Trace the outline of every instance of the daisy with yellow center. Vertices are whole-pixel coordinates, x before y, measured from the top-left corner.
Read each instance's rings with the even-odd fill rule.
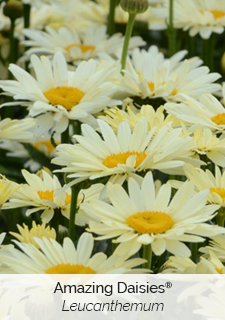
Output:
[[[212,252],[224,263],[225,263],[225,262],[225,236],[224,234],[222,235],[216,236],[210,238],[213,240],[209,241],[209,246],[206,246],[199,249],[199,251],[205,254],[204,257],[208,258],[211,251]]]
[[[193,0],[186,1],[180,0],[176,0],[174,3],[174,16],[173,23],[175,28],[181,28],[185,31],[189,30],[189,34],[192,38],[198,34],[204,39],[210,38],[211,34],[214,33],[220,34],[223,33],[225,25],[225,5],[224,1],[218,0],[203,0],[199,1]],[[165,0],[162,6],[155,9],[154,12],[157,17],[168,19],[169,5],[169,0]]]
[[[26,29],[23,31],[25,35],[29,40],[24,41],[24,44],[30,47],[24,55],[29,56],[34,53],[42,52],[49,55],[54,55],[57,51],[61,51],[64,55],[67,61],[71,62],[76,65],[83,60],[87,60],[91,58],[98,59],[98,55],[102,53],[111,55],[115,57],[115,52],[123,47],[124,38],[120,33],[115,34],[111,37],[108,37],[106,27],[103,25],[99,26],[93,25],[86,29],[84,33],[81,33],[79,29],[75,30],[74,28],[66,27],[62,27],[57,30],[50,27],[46,27],[46,31],[34,30]],[[130,50],[136,47],[145,45],[145,42],[139,37],[132,37],[129,46]]]
[[[207,128],[203,129],[199,128],[193,133],[192,140],[193,138],[192,146],[191,150],[195,153],[192,155],[199,157],[197,156],[205,155],[208,157],[207,158],[217,165],[224,167],[225,167],[225,139],[223,135],[218,138],[215,134],[213,134],[211,130]]]
[[[206,190],[210,191],[207,197],[207,202],[211,204],[217,204],[224,209],[225,205],[225,172],[221,173],[220,167],[216,166],[215,167],[215,175],[209,170],[204,171],[201,169],[188,165],[184,165],[184,170],[185,174],[189,180],[193,182],[195,186],[195,191],[198,192],[203,191],[201,190]],[[170,184],[175,188],[179,188],[182,184],[182,182],[174,181],[170,181]]]
[[[166,103],[165,108],[169,114],[173,115],[177,118],[186,122],[191,126],[191,130],[194,131],[199,127],[204,128],[208,128],[212,131],[217,132],[223,132],[225,129],[225,108],[213,95],[209,94],[205,94],[200,97],[199,101],[195,100],[188,96],[184,96],[184,102],[179,104],[173,103]],[[225,98],[225,86],[223,86],[223,94]]]
[[[191,138],[180,138],[181,130],[165,126],[155,135],[156,127],[149,131],[148,128],[147,118],[141,117],[137,122],[132,132],[128,122],[122,122],[119,126],[117,136],[107,123],[102,120],[98,120],[98,126],[103,138],[102,140],[98,133],[88,125],[82,125],[82,135],[75,135],[74,137],[78,143],[74,145],[62,144],[58,146],[56,156],[51,162],[65,167],[59,171],[70,173],[67,177],[76,179],[71,184],[87,179],[94,179],[106,176],[112,176],[113,182],[124,180],[131,175],[140,181],[142,179],[135,173],[150,169],[157,169],[166,172],[176,172],[181,175],[183,171],[182,167],[185,162],[191,162],[195,165],[200,165],[199,160],[189,158],[189,145]]]
[[[30,244],[26,244],[14,241],[24,253],[16,249],[11,250],[4,254],[0,252],[0,256],[10,268],[12,266],[13,273],[31,274],[95,274],[126,273],[145,273],[146,269],[132,269],[135,267],[145,262],[145,260],[138,258],[127,260],[127,257],[112,257],[107,258],[105,254],[100,252],[92,256],[94,241],[92,235],[84,232],[79,239],[76,249],[70,238],[65,238],[62,246],[54,240],[45,238],[42,239],[34,238],[41,250]]]
[[[40,239],[44,238],[51,239],[56,239],[56,231],[52,228],[49,226],[46,227],[46,222],[44,221],[41,225],[37,225],[35,221],[32,221],[32,228],[29,230],[28,226],[24,224],[22,228],[19,224],[17,227],[20,233],[10,232],[11,236],[12,235],[21,242],[31,244],[35,246],[35,247],[39,249],[39,247],[37,243],[34,239],[35,237]]]
[[[184,50],[177,53],[169,59],[167,59],[159,52],[157,47],[151,46],[148,51],[137,49],[134,50],[132,54],[132,59],[128,60],[124,76],[121,81],[121,88],[126,92],[128,97],[138,97],[142,99],[153,99],[160,98],[166,101],[172,101],[172,102],[184,100],[183,95],[184,94],[196,99],[204,93],[212,93],[220,89],[220,85],[212,82],[214,82],[221,77],[218,73],[209,73],[208,67],[201,67],[202,61],[198,58],[187,59],[182,61],[187,52]]]
[[[58,193],[62,188],[62,186],[56,176],[49,173],[42,169],[42,178],[36,174],[32,174],[25,170],[22,170],[22,173],[27,183],[20,185],[19,189],[14,193],[9,202],[6,203],[3,207],[3,209],[17,208],[20,207],[32,207],[26,211],[26,215],[28,216],[33,213],[39,211],[39,210],[44,212],[41,215],[41,219],[47,223],[53,218],[56,209],[60,210],[62,215],[69,219],[70,215],[71,189],[69,188],[65,191],[63,190]],[[78,196],[78,203],[92,199],[97,197],[98,199],[100,193],[105,186],[101,184],[97,184],[86,190],[81,190]]]
[[[96,121],[92,115],[97,113],[109,106],[115,105],[120,105],[121,101],[111,99],[112,95],[117,91],[117,86],[112,83],[112,77],[118,69],[117,65],[112,64],[102,67],[95,60],[84,61],[77,67],[76,71],[68,71],[66,60],[61,52],[57,52],[54,56],[53,61],[53,65],[47,57],[43,56],[39,59],[36,55],[32,55],[31,62],[36,75],[36,79],[21,68],[15,65],[11,64],[9,69],[16,79],[16,81],[0,81],[0,86],[8,95],[13,96],[15,100],[19,100],[17,104],[28,106],[29,110],[29,116],[37,118],[35,129],[35,136],[42,136],[51,129],[60,134],[67,129],[68,125],[70,119],[86,122],[95,123]],[[17,102],[12,102],[13,106]]]
[[[6,180],[5,176],[1,177],[0,175],[0,211],[5,202],[7,202],[7,201],[20,186],[16,183]]]
[[[145,117],[148,122],[148,131],[155,127],[157,127],[156,133],[161,128],[167,124],[171,125],[175,122],[175,117],[171,116],[165,116],[164,111],[164,106],[159,107],[155,112],[154,108],[150,105],[142,105],[141,109],[137,109],[131,102],[125,111],[118,108],[111,108],[105,111],[105,115],[98,117],[107,122],[113,129],[117,134],[118,130],[119,124],[125,121],[128,122],[132,130],[133,130],[136,124],[141,117]]]
[[[171,256],[167,262],[163,265],[162,269],[162,273],[165,274],[169,274],[173,273],[180,274],[225,274],[225,267],[215,254],[211,251],[208,258],[201,257],[199,262],[196,264],[189,258],[182,258],[178,256]]]
[[[156,196],[154,182],[150,171],[145,177],[140,187],[138,183],[132,178],[128,180],[128,187],[129,193],[128,195],[122,186],[109,184],[108,187],[108,194],[111,205],[99,200],[94,200],[89,203],[82,204],[82,209],[90,218],[88,231],[92,232],[98,235],[98,240],[113,238],[115,243],[120,243],[114,253],[116,255],[125,254],[132,255],[139,251],[142,246],[151,244],[153,252],[157,255],[161,255],[166,250],[173,254],[183,257],[189,257],[190,251],[186,245],[181,242],[202,242],[205,235],[219,234],[223,233],[225,229],[214,225],[205,223],[214,216],[213,213],[220,207],[216,205],[206,206],[206,199],[209,192],[210,191],[206,190],[194,195],[194,185],[190,182],[186,182],[177,192],[171,202],[171,186],[167,184],[162,185]]]

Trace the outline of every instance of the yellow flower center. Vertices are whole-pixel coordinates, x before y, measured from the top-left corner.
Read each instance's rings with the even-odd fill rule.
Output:
[[[70,110],[80,102],[84,95],[84,92],[78,89],[79,88],[70,87],[62,86],[64,87],[60,87],[52,88],[44,93],[44,96],[49,100],[52,105],[60,105],[64,107],[65,109]]]
[[[217,19],[221,18],[225,16],[225,12],[218,10],[210,10],[210,11],[213,15],[215,19]],[[205,11],[204,10],[200,10],[200,11],[203,15]]]
[[[75,264],[77,265],[65,264],[63,263],[56,266],[54,266],[50,268],[45,271],[46,274],[96,274],[96,272],[92,269],[89,267],[84,267],[86,266]]]
[[[148,86],[151,92],[153,92],[155,90],[155,86],[154,82],[150,81],[152,82],[148,82]],[[178,91],[177,91],[176,87],[171,93],[170,95],[176,95]],[[167,82],[163,82],[162,85],[163,85]]]
[[[102,163],[105,166],[109,168],[114,168],[118,166],[118,164],[123,164],[125,165],[128,158],[133,155],[136,155],[136,163],[135,168],[139,166],[145,159],[147,156],[147,154],[143,152],[139,152],[133,151],[132,152],[128,151],[126,152],[125,152],[117,154],[113,154],[104,159]]]
[[[39,197],[41,200],[45,200],[54,201],[54,190],[50,191],[49,190],[45,191],[39,191],[37,192],[39,196]],[[68,193],[66,193],[65,206],[69,205],[71,202],[71,195],[68,195]]]
[[[67,206],[68,205],[71,203],[71,195],[69,195],[66,193],[65,205]]]
[[[39,196],[39,197],[41,200],[45,200],[54,201],[53,194],[54,196],[54,191],[52,190],[53,191],[46,190],[48,191],[39,191],[37,192]]]
[[[75,44],[71,44],[73,45],[69,45],[64,48],[67,52],[69,52],[71,48],[76,47],[77,47],[81,49],[82,53],[85,53],[89,51],[93,52],[94,51],[96,47],[91,45],[85,45]]]
[[[161,234],[165,232],[170,229],[173,225],[174,223],[171,217],[167,214],[162,212],[154,211],[145,211],[147,212],[138,213],[131,216],[127,219],[126,224],[135,230],[140,234]]]
[[[225,202],[225,188],[210,188],[210,191],[216,193],[222,198],[223,202]]]
[[[50,140],[45,140],[47,141],[41,141],[34,143],[34,147],[40,151],[42,152],[43,150],[41,148],[42,144],[43,145],[47,147],[47,152],[49,156],[54,149],[55,151],[55,147],[52,144]],[[55,143],[58,145],[61,143],[57,142]]]
[[[215,268],[215,269],[219,274],[223,274],[223,269],[225,268]]]
[[[225,113],[221,113],[223,114],[219,114],[211,118],[212,121],[218,125],[225,125]]]
[[[152,81],[148,83],[148,88],[149,86],[150,91],[154,91],[155,89],[155,85]]]

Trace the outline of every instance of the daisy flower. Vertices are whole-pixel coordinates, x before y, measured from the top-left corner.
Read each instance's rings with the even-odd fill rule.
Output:
[[[206,246],[199,249],[200,252],[205,253],[206,257],[208,257],[209,253],[210,252],[214,252],[214,253],[224,264],[225,260],[225,235],[217,235],[219,236],[211,237],[212,240],[209,241],[209,246]]]
[[[184,173],[182,167],[185,162],[191,162],[197,165],[201,164],[199,160],[191,159],[189,155],[190,138],[180,138],[181,129],[169,129],[165,126],[155,135],[156,127],[149,131],[147,120],[142,116],[138,121],[132,133],[128,122],[122,122],[118,128],[118,134],[116,135],[108,124],[102,120],[98,120],[98,124],[103,138],[102,140],[99,135],[93,128],[86,124],[82,125],[82,135],[75,135],[74,137],[78,143],[74,145],[64,144],[57,146],[56,158],[52,160],[53,163],[65,167],[57,171],[70,173],[68,178],[75,178],[74,184],[87,179],[94,179],[107,176],[113,176],[114,182],[118,182],[117,178],[124,181],[127,177],[132,176],[140,181],[141,178],[134,173],[152,169],[157,169],[166,172],[176,172],[180,174]]]
[[[8,202],[4,205],[3,209],[8,209],[29,206],[33,207],[25,212],[27,216],[31,215],[31,214],[40,210],[43,212],[40,218],[48,223],[53,217],[56,209],[60,209],[62,215],[69,219],[70,213],[71,193],[71,189],[67,189],[67,191],[57,192],[62,189],[62,187],[58,179],[55,175],[52,176],[44,170],[42,170],[43,179],[36,174],[32,174],[25,170],[22,170],[22,173],[27,183],[28,184],[22,184],[19,189],[15,192]],[[78,196],[78,203],[81,203],[83,201],[88,201],[94,197],[98,197],[104,186],[101,184],[97,184],[86,190],[81,190]]]
[[[218,138],[212,133],[210,129],[204,129],[198,128],[194,133],[192,137],[193,140],[192,145],[193,145],[192,149],[196,156],[197,155],[205,155],[214,163],[219,166],[225,167],[225,139],[223,136]]]
[[[148,122],[148,130],[150,131],[152,128],[157,127],[156,133],[161,128],[168,124],[172,125],[175,120],[175,116],[165,116],[164,111],[164,106],[160,106],[156,111],[151,105],[143,105],[140,110],[134,107],[133,103],[130,103],[126,110],[120,110],[118,107],[110,108],[104,112],[105,114],[98,117],[98,118],[103,120],[107,122],[113,129],[117,133],[120,124],[126,120],[133,131],[138,121],[141,117],[145,117]]]
[[[184,170],[185,174],[190,181],[194,183],[196,193],[205,190],[209,191],[207,198],[207,202],[211,204],[216,204],[220,206],[221,207],[225,207],[225,172],[221,173],[221,172],[218,166],[215,166],[215,175],[209,170],[203,171],[203,170],[199,168],[195,168],[192,166],[184,164]],[[171,180],[170,183],[174,188],[178,188],[184,183],[177,181],[175,181]]]
[[[223,0],[192,0],[188,1],[176,0],[174,3],[174,24],[175,28],[181,28],[185,31],[189,30],[189,35],[193,37],[198,34],[204,39],[208,39],[212,33],[222,34],[224,30],[225,24],[225,4]],[[165,10],[168,10],[169,6],[169,1],[167,0],[164,2],[166,3]]]
[[[36,55],[32,55],[31,60],[37,80],[21,68],[13,64],[10,65],[9,69],[18,81],[0,81],[0,86],[8,95],[13,96],[16,102],[4,104],[1,106],[20,104],[28,107],[30,116],[39,118],[36,125],[36,135],[40,136],[55,126],[55,131],[59,134],[66,130],[70,119],[83,121],[93,119],[91,115],[99,112],[109,106],[122,103],[120,101],[112,100],[111,97],[117,90],[117,86],[110,82],[110,78],[117,69],[117,66],[112,64],[107,68],[103,69],[99,68],[97,62],[93,60],[81,62],[75,72],[69,72],[67,68],[67,64],[62,52],[57,52],[53,59],[53,68],[49,59],[43,56],[39,59]]]
[[[183,100],[182,93],[197,99],[201,95],[205,93],[211,93],[220,90],[220,84],[212,83],[221,77],[221,75],[217,73],[209,73],[209,68],[201,65],[203,61],[196,57],[194,58],[181,61],[188,52],[184,50],[179,52],[169,59],[165,59],[163,54],[159,52],[157,46],[151,46],[148,51],[137,49],[134,50],[132,54],[132,59],[127,62],[126,70],[124,70],[124,76],[121,82],[121,89],[131,96],[139,97],[142,99],[150,98],[151,99],[161,98],[167,101],[178,101]]]
[[[5,202],[11,197],[14,192],[16,192],[20,186],[17,184],[13,182],[6,180],[6,178],[1,176],[0,181],[0,210]]]
[[[141,269],[132,269],[135,267],[145,262],[145,260],[137,258],[128,260],[124,257],[118,257],[112,256],[108,258],[104,253],[100,252],[91,257],[93,249],[94,243],[93,237],[87,233],[83,233],[79,240],[76,249],[70,238],[65,238],[62,246],[54,240],[45,238],[41,239],[35,238],[41,250],[38,250],[35,246],[14,241],[22,251],[12,249],[6,254],[0,252],[0,256],[9,267],[11,267],[14,273],[27,274],[99,274],[126,273],[141,272]],[[142,273],[146,273],[144,269]]]
[[[223,132],[225,129],[225,108],[213,95],[209,94],[205,94],[200,97],[199,101],[195,100],[188,96],[184,95],[183,97],[184,102],[178,104],[169,102],[165,104],[165,108],[169,113],[177,118],[182,120],[186,122],[191,126],[191,130],[194,131],[199,127],[204,128],[208,128],[215,132]]]
[[[120,33],[115,34],[111,37],[108,37],[107,33],[106,26],[102,25],[103,26],[90,26],[85,33],[80,35],[76,30],[68,27],[63,27],[56,30],[50,27],[46,27],[46,32],[35,30],[25,29],[23,34],[31,40],[24,41],[24,44],[31,48],[26,53],[26,55],[41,53],[50,55],[54,55],[57,51],[61,51],[64,55],[67,61],[72,62],[77,65],[82,60],[86,60],[91,58],[96,59],[99,53],[105,53],[113,56],[118,49],[122,49],[124,40],[124,38]],[[136,47],[145,45],[146,43],[139,37],[132,37],[130,41],[129,48],[132,49]]]
[[[27,119],[17,120],[15,119],[11,120],[10,118],[6,118],[2,120],[0,120],[0,139],[5,139],[18,141],[22,142],[26,142],[32,139],[33,138],[33,134],[29,129],[35,126],[36,121],[34,120],[36,119]]]
[[[35,246],[35,247],[39,249],[39,247],[34,238],[36,238],[35,237],[40,239],[44,238],[57,240],[56,239],[56,233],[55,229],[51,228],[49,227],[51,226],[46,226],[46,221],[44,221],[41,225],[37,225],[35,221],[32,221],[32,228],[29,230],[28,226],[24,224],[23,223],[23,227],[17,224],[17,226],[19,233],[11,232],[9,233],[21,242],[31,244]]]
[[[120,244],[114,252],[117,255],[123,254],[132,255],[139,251],[142,245],[146,245],[151,244],[153,252],[157,255],[160,255],[167,250],[171,253],[183,257],[188,257],[191,253],[187,246],[181,242],[200,242],[204,241],[204,237],[223,233],[225,229],[217,226],[205,223],[213,218],[215,214],[212,214],[220,207],[217,205],[210,205],[206,206],[206,199],[209,191],[205,190],[195,195],[193,182],[186,182],[177,192],[171,202],[171,187],[168,183],[163,185],[155,196],[155,191],[154,182],[150,171],[143,180],[141,188],[133,178],[129,179],[128,184],[129,196],[126,192],[120,185],[109,184],[108,189],[108,195],[112,205],[99,200],[94,200],[89,203],[83,204],[82,208],[89,217],[89,231],[99,235],[98,239],[118,238],[112,241]]]
[[[186,274],[225,274],[225,268],[221,261],[218,258],[213,252],[210,252],[209,258],[207,260],[203,257],[201,257],[199,262],[196,264],[189,258],[183,258],[176,256],[169,257],[169,260],[163,265],[162,269],[162,273],[171,274],[169,273]]]

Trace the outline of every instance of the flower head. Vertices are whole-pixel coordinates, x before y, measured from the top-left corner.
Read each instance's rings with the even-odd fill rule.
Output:
[[[129,179],[128,184],[129,196],[126,192],[120,185],[115,185],[109,184],[108,189],[108,194],[112,205],[104,203],[103,201],[95,200],[90,203],[83,204],[82,208],[90,218],[88,231],[101,235],[96,239],[118,238],[113,241],[119,244],[114,254],[127,254],[132,255],[138,251],[142,245],[151,244],[153,252],[157,255],[161,255],[165,250],[182,257],[186,257],[190,255],[190,251],[182,241],[189,242],[200,242],[205,239],[202,237],[223,233],[225,229],[217,226],[204,223],[211,220],[219,206],[215,205],[210,205],[206,206],[206,199],[209,191],[205,190],[194,195],[194,184],[190,182],[186,182],[177,192],[171,201],[171,187],[168,183],[163,185],[155,196],[155,188],[152,174],[148,173],[145,177],[140,187],[134,179]]]

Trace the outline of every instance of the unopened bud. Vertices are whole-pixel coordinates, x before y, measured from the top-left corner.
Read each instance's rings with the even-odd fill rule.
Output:
[[[3,14],[8,17],[12,20],[12,19],[14,20],[18,18],[22,17],[23,13],[23,3],[21,1],[17,0],[9,0],[5,5],[3,9]]]
[[[128,12],[132,14],[136,14],[143,13],[147,10],[149,5],[148,0],[121,0],[120,4],[123,10]]]

